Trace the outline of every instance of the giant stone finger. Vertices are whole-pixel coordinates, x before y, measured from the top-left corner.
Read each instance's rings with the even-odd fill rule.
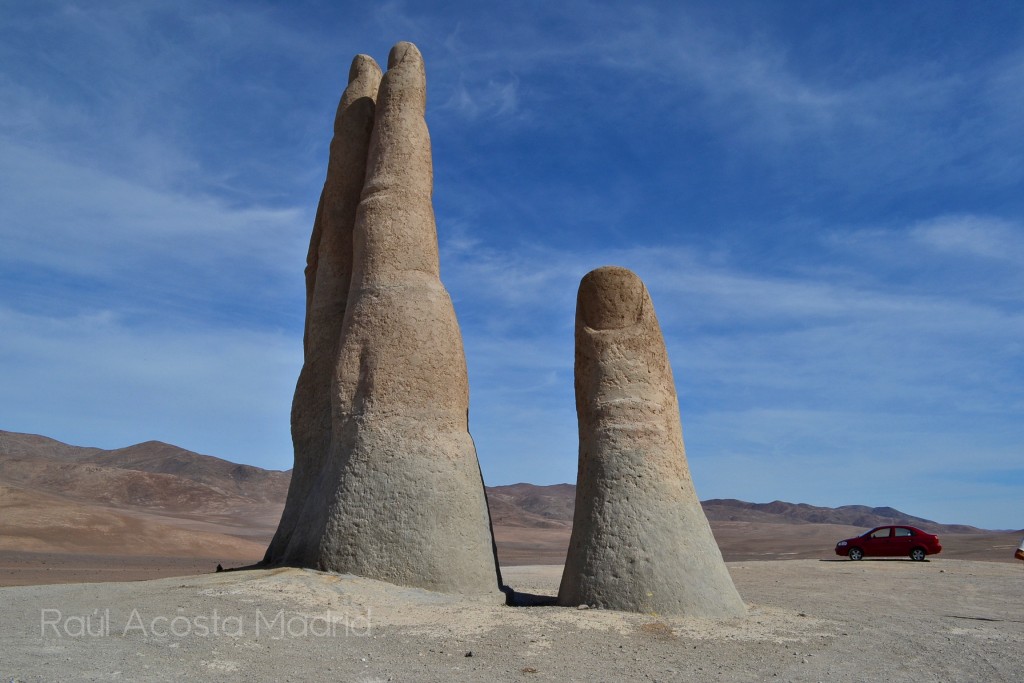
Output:
[[[579,430],[579,466],[574,523],[558,598],[559,604],[573,606],[583,604],[626,611],[718,618],[743,617],[746,609],[732,582],[695,491],[686,459],[673,376],[660,328],[648,291],[639,277],[624,268],[604,267],[587,274],[581,282],[577,299],[575,388]]]

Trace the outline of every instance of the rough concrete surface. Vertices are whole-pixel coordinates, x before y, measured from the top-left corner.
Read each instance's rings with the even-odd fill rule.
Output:
[[[356,57],[349,90],[358,85],[357,96],[344,95],[319,218],[307,278],[313,289],[308,307],[306,358],[293,409],[296,474],[279,530],[265,560],[271,565],[295,565],[351,574],[452,593],[501,595],[489,515],[475,447],[468,430],[468,381],[460,330],[449,295],[440,280],[437,239],[432,204],[432,167],[430,141],[425,121],[426,86],[423,59],[414,44],[398,43],[390,53],[388,69],[376,89],[376,65],[368,58]],[[363,145],[369,111],[373,117],[359,202],[354,213],[334,205],[351,201],[352,192],[328,187],[360,174],[358,161],[335,163],[338,155]],[[321,298],[320,286],[326,272],[328,294]],[[349,135],[353,143],[339,142],[336,135]],[[351,243],[351,259],[343,254]]]
[[[332,435],[331,391],[338,358],[338,350],[352,273],[354,224],[365,178],[366,162],[375,113],[375,102],[382,72],[372,57],[358,54],[350,66],[349,81],[337,108],[326,176],[317,211],[308,251],[306,269],[306,310],[303,346],[304,358],[293,400],[291,422],[295,459],[286,505],[277,531],[266,553],[267,562],[283,560],[297,522],[315,481],[325,465]]]
[[[677,397],[666,349],[649,294],[641,279],[625,268],[603,267],[588,273],[581,282],[577,300],[575,381],[579,436],[579,466],[573,529],[558,600],[561,605],[588,605],[628,611],[720,618],[742,617],[745,608],[731,580],[693,486],[685,456]]]

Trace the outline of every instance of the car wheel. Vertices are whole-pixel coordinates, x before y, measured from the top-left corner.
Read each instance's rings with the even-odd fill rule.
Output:
[[[848,559],[855,561],[861,560],[863,557],[863,551],[859,548],[855,547],[849,549],[848,554]]]
[[[926,557],[926,553],[924,549],[920,548],[914,548],[910,553],[910,558],[914,561],[923,561]]]

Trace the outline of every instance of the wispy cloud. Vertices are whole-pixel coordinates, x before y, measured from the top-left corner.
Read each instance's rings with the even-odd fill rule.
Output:
[[[919,470],[921,453],[929,453],[936,471],[961,469],[963,448],[994,464],[1016,455],[1019,430],[994,430],[979,440],[970,425],[1001,424],[1024,408],[1016,373],[1024,336],[1024,315],[950,286],[937,288],[928,266],[947,266],[949,255],[941,250],[922,250],[914,256],[920,272],[895,289],[857,243],[848,243],[841,255],[826,234],[818,246],[846,270],[841,278],[835,269],[764,274],[690,247],[671,246],[577,251],[527,249],[520,253],[450,250],[445,253],[444,276],[458,303],[472,290],[472,306],[460,308],[474,389],[474,425],[488,475],[506,480],[516,467],[502,461],[526,452],[549,463],[546,471],[556,479],[574,468],[575,452],[560,451],[575,437],[571,398],[573,309],[576,283],[588,269],[610,262],[632,268],[643,277],[652,293],[676,373],[691,461],[704,495],[754,497],[763,481],[779,482],[772,496],[823,502],[844,494],[840,481],[871,468]],[[926,493],[878,484],[861,501],[902,501],[921,510],[934,508]],[[873,236],[878,251],[900,252],[917,240],[922,226],[916,224]],[[813,464],[817,475],[785,483],[774,473],[780,460]],[[538,417],[530,405],[559,420],[543,422],[550,446],[537,445],[529,424]],[[958,267],[966,278],[987,267],[959,253]],[[936,217],[924,226],[957,225],[957,217]],[[1000,219],[977,217],[973,225],[1004,226]],[[537,379],[564,385],[559,393]],[[736,461],[751,461],[737,471]]]
[[[955,256],[972,256],[1009,263],[1016,267],[1024,267],[1024,226],[994,217],[969,215],[942,216],[916,225],[911,233],[911,238],[929,249]]]
[[[353,53],[366,52],[383,62],[396,39],[414,40],[426,56],[443,274],[463,327],[472,385],[471,424],[489,482],[572,480],[576,463],[572,376],[573,307],[580,276],[610,262],[638,271],[652,292],[676,372],[690,457],[701,495],[786,497],[826,504],[875,501],[925,513],[929,494],[881,487],[849,499],[838,482],[873,467],[924,468],[934,499],[960,500],[956,522],[1002,494],[980,479],[968,495],[951,487],[967,453],[986,469],[1020,455],[1023,254],[1019,188],[1024,170],[1019,121],[1024,54],[985,13],[972,14],[956,40],[932,40],[898,7],[883,32],[853,11],[821,17],[796,6],[568,2],[496,6],[465,2],[439,7],[393,0],[360,12],[333,3],[249,4],[148,1],[88,4],[40,0],[9,14],[0,29],[0,357],[4,362],[4,426],[105,445],[151,438],[288,467],[286,416],[301,346],[301,267],[326,160],[331,120]]]
[[[448,100],[440,109],[445,110],[452,110],[469,119],[504,117],[516,114],[518,107],[518,81],[513,78],[503,83],[491,80],[481,83],[467,84],[464,80],[460,81]]]
[[[233,300],[236,312],[262,310],[262,316],[278,317],[271,306],[281,301],[281,291],[293,294],[298,290],[285,279],[290,264],[303,261],[310,217],[307,209],[276,209],[253,206],[235,208],[216,198],[154,190],[147,185],[54,159],[32,150],[0,141],[0,203],[3,207],[4,230],[0,234],[0,262],[11,279],[8,285],[29,293],[36,284],[51,290],[61,285],[78,290],[79,297],[96,288],[119,292],[118,306],[170,313],[191,306],[190,315],[201,315],[215,301]]]
[[[592,83],[605,83],[610,105],[628,102],[667,114],[666,128],[711,129],[733,145],[722,153],[741,156],[748,164],[751,151],[761,157],[759,164],[772,159],[785,179],[825,178],[853,189],[878,192],[896,181],[903,192],[938,183],[954,184],[968,166],[971,174],[1001,185],[1020,182],[1024,170],[1021,147],[1012,134],[1021,97],[1024,51],[1017,49],[999,60],[956,64],[952,53],[940,53],[912,61],[897,58],[888,47],[874,55],[840,49],[833,41],[822,40],[817,52],[797,53],[766,24],[757,30],[707,21],[707,17],[687,7],[589,7],[582,22],[590,39],[577,41],[554,59],[541,47],[544,68],[557,61],[573,73],[599,67],[623,74],[616,82],[603,75],[586,79]],[[818,29],[826,34],[841,27]]]

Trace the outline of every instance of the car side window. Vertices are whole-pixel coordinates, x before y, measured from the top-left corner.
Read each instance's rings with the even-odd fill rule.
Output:
[[[876,531],[871,534],[871,538],[879,539],[882,538],[887,538],[890,534],[890,530],[886,528],[887,529],[880,529]]]
[[[913,533],[909,529],[903,528],[897,528],[895,531],[895,536],[900,537],[906,537],[913,536]]]

